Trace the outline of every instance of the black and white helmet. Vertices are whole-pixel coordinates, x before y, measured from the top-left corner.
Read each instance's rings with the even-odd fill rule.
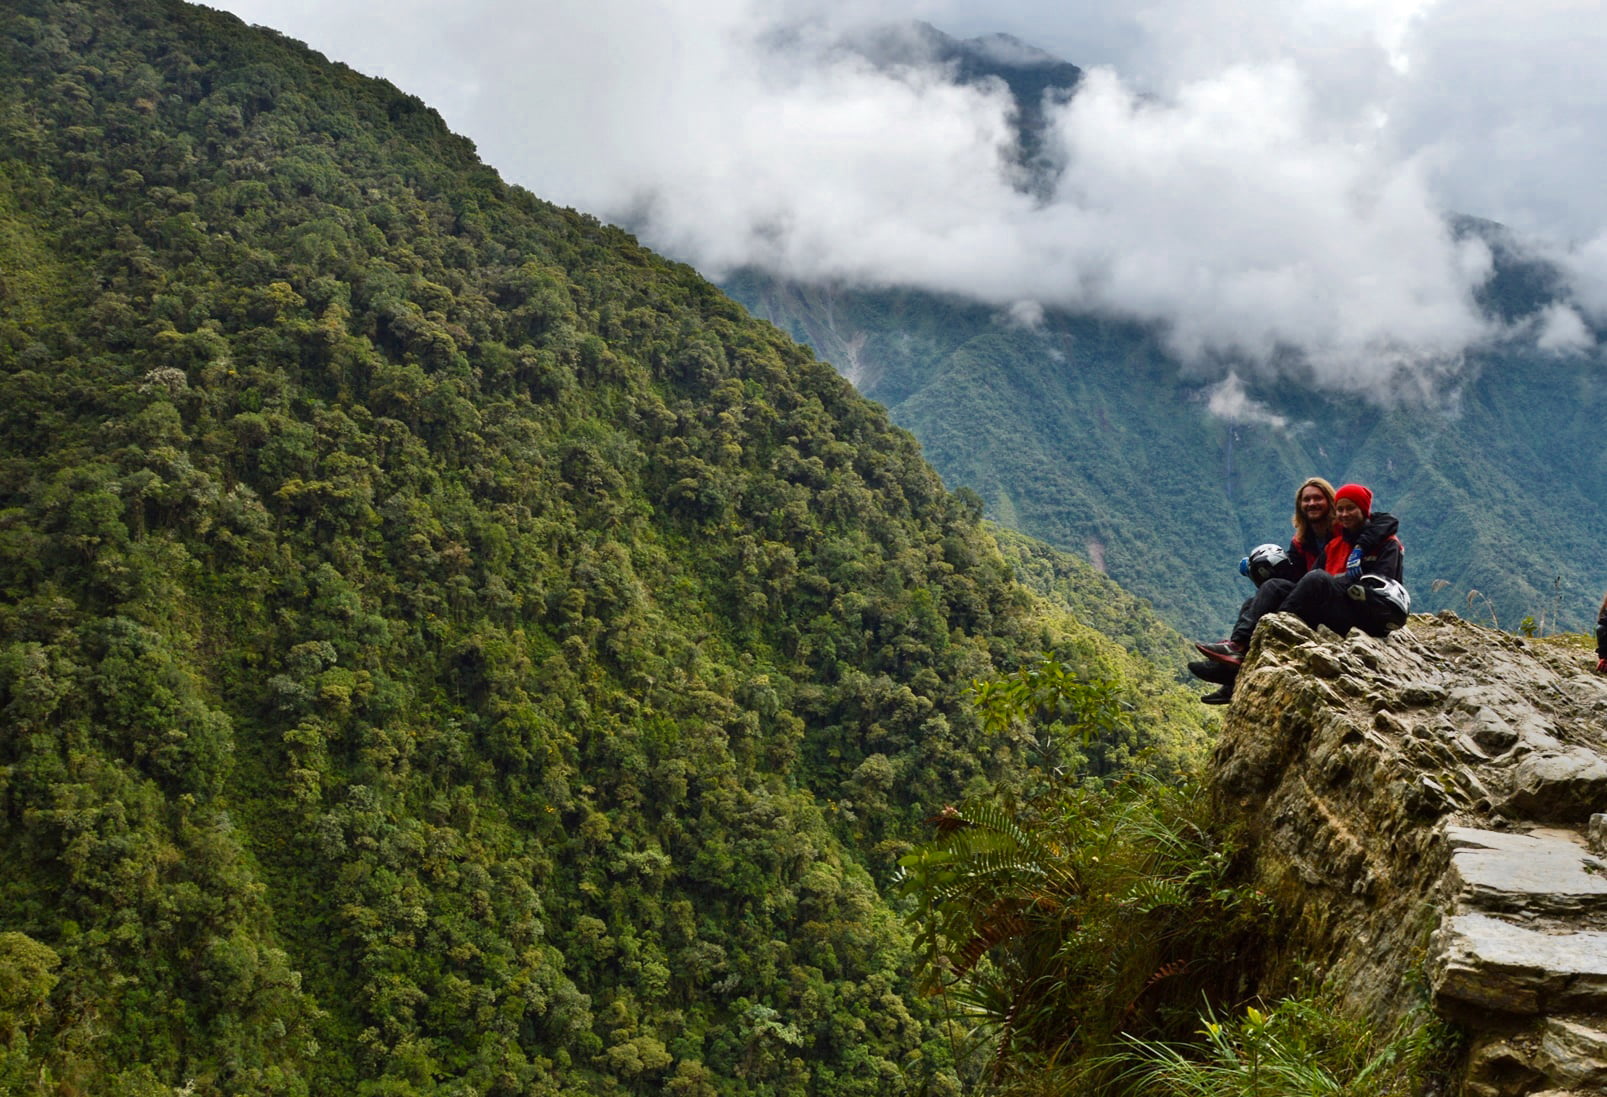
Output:
[[[1293,572],[1294,564],[1283,547],[1273,543],[1264,543],[1252,550],[1248,557],[1248,575],[1258,587],[1268,579],[1274,577],[1294,578]]]
[[[1377,575],[1363,574],[1356,584],[1363,589],[1365,600],[1379,612],[1386,629],[1393,630],[1404,626],[1410,613],[1410,597],[1405,587],[1398,581]]]

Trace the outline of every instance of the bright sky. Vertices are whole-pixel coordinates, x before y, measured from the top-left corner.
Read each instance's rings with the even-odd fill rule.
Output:
[[[927,0],[221,0],[215,4],[423,97],[505,177],[546,198],[634,228],[647,243],[713,275],[754,262],[786,273],[965,293],[1031,317],[1047,305],[1102,309],[1162,324],[1182,357],[1244,371],[1273,371],[1294,360],[1334,387],[1366,389],[1406,364],[1430,378],[1456,372],[1467,349],[1512,338],[1561,354],[1591,350],[1607,323],[1607,20],[1592,0]],[[1003,31],[1088,70],[1083,93],[1054,112],[1050,148],[1063,168],[1051,194],[1023,194],[999,150],[1009,102],[999,90],[958,87],[937,69],[878,70],[838,44],[856,25],[921,18],[958,38]],[[1500,221],[1569,272],[1573,297],[1513,329],[1496,329],[1471,303],[1491,260],[1482,244],[1453,241],[1442,217],[1447,210]]]

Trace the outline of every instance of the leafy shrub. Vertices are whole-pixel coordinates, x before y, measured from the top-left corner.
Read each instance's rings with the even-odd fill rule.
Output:
[[[1047,1072],[1063,1078],[1076,1073],[1080,1062],[1106,1049],[1118,1033],[1164,1034],[1183,1002],[1221,983],[1239,966],[1241,928],[1261,908],[1258,895],[1232,885],[1232,851],[1204,827],[1205,805],[1198,784],[1131,776],[1108,782],[1060,780],[1032,800],[1018,805],[989,797],[946,808],[935,817],[936,838],[902,859],[902,891],[913,899],[927,992],[939,996],[970,1040],[971,1067],[1005,1092],[1041,1092]]]

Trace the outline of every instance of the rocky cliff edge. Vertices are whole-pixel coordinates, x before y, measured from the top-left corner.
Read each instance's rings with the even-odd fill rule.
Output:
[[[1288,987],[1296,976],[1327,979],[1353,1010],[1387,1026],[1423,1002],[1470,1033],[1464,1094],[1481,1097],[1607,1093],[1607,679],[1593,673],[1594,659],[1586,650],[1494,632],[1447,614],[1412,617],[1408,627],[1384,639],[1311,630],[1291,616],[1271,615],[1257,628],[1213,762],[1218,808],[1225,819],[1241,827],[1255,875],[1286,922],[1274,928],[1275,952],[1266,958],[1264,990]]]

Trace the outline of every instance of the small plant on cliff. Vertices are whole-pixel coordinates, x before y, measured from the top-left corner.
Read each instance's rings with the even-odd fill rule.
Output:
[[[1251,1006],[1238,1019],[1222,1018],[1208,1010],[1202,1017],[1201,1041],[1183,1045],[1127,1039],[1128,1048],[1113,1091],[1147,1097],[1413,1097],[1438,1091],[1431,1076],[1450,1046],[1445,1026],[1420,1012],[1408,1016],[1397,1031],[1383,1039],[1366,1025],[1346,1019],[1332,1003],[1317,999],[1289,999],[1266,1012]]]
[[[1465,601],[1470,615],[1479,607],[1489,618],[1490,627],[1499,629],[1499,621],[1493,603],[1485,593],[1477,589],[1470,589],[1466,595]],[[1433,580],[1430,586],[1431,592],[1437,593],[1453,585],[1451,581],[1442,578]]]

